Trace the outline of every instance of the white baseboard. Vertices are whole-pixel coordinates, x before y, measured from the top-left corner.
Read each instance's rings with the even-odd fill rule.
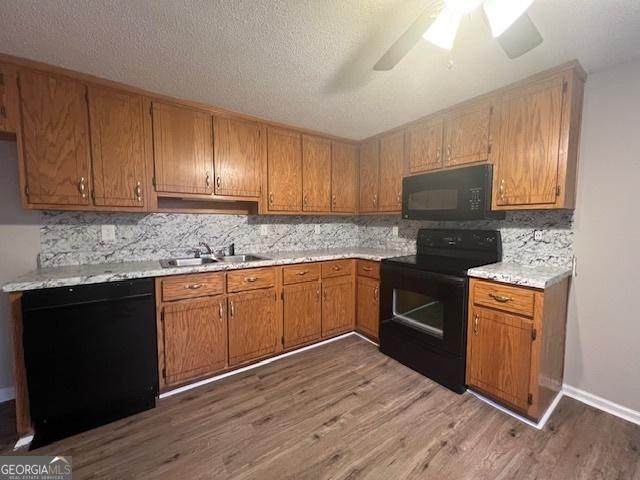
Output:
[[[163,399],[210,383],[215,382],[227,377],[260,367],[287,357],[293,355],[315,348],[322,346],[353,335],[358,335],[354,332],[350,332],[345,334],[304,347],[272,357],[256,363],[231,371],[193,383],[165,392],[159,395],[159,399]]]
[[[615,403],[611,401],[572,386],[564,384],[563,389],[563,393],[567,396],[598,409],[631,422],[640,426],[640,412],[631,409]]]
[[[467,392],[484,402],[514,418],[530,426],[539,430],[542,430],[558,404],[563,395],[563,392],[559,392],[556,396],[540,419],[537,423],[529,419],[518,414],[503,406],[472,390],[468,389]]]
[[[15,388],[13,387],[7,387],[3,388],[0,388],[0,403],[3,403],[14,399],[15,397]]]

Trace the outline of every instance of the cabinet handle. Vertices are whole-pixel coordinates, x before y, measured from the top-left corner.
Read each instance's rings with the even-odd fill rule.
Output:
[[[498,302],[502,303],[506,303],[513,300],[513,298],[511,297],[501,295],[493,293],[489,293],[489,296]]]
[[[325,290],[323,290],[323,299],[326,303],[327,299],[327,291]]]
[[[219,319],[222,320],[223,318],[223,309],[222,304],[223,303],[219,302]]]
[[[244,280],[246,282],[253,283],[257,281],[259,279],[256,277],[250,276],[252,277],[245,277]]]
[[[336,205],[336,195],[332,195],[332,203],[335,208]]]
[[[339,266],[334,266],[333,265],[332,270],[337,271],[341,270],[341,267]]]
[[[363,270],[367,272],[371,272],[373,270],[372,267],[362,267]]]
[[[219,188],[221,185],[221,178],[222,177],[218,176],[216,178],[216,186]]]
[[[203,287],[204,285],[205,284],[198,283],[196,284],[190,284],[185,286],[186,289],[195,290],[197,290]]]
[[[479,319],[477,314],[475,315],[474,316],[474,324],[473,331],[474,335],[478,335],[479,331]]]
[[[316,292],[316,299],[318,303],[320,300],[320,289],[318,288]]]
[[[302,276],[306,275],[309,272],[306,270],[302,270],[304,271],[297,272],[297,275]]]
[[[6,107],[4,106],[0,106],[0,116],[7,118],[6,117]]]
[[[401,202],[401,192],[398,192],[397,197],[397,203],[400,204]]]
[[[505,185],[505,181],[503,178],[500,183],[499,191],[501,200],[503,200],[504,202],[505,196],[505,192],[506,188]]]
[[[375,287],[374,292],[374,299],[377,300],[378,298],[378,291],[379,291],[378,287]]]
[[[436,159],[438,164],[441,158],[441,148],[439,147],[437,147],[436,152]]]
[[[373,206],[375,207],[377,204],[377,199],[378,201],[377,194],[374,194],[373,197]]]
[[[233,301],[231,301],[230,304],[230,317],[233,318],[235,314],[235,310]]]
[[[447,147],[447,161],[450,161],[451,157],[451,144],[448,144]]]
[[[138,202],[141,202],[142,200],[142,192],[141,183],[142,182],[138,181],[134,189],[134,193]]]
[[[303,203],[306,207],[308,204],[308,202],[307,195],[304,195],[303,198]]]
[[[269,195],[269,203],[272,204],[274,203],[274,199],[273,192],[270,192]]]
[[[206,186],[208,189],[211,185],[211,180],[209,172],[206,172],[206,178],[205,180]]]
[[[86,188],[86,182],[84,177],[81,177],[78,184],[78,189],[80,193],[82,198],[87,198]]]

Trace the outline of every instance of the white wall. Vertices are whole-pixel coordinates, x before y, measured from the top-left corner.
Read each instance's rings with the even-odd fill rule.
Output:
[[[40,249],[40,239],[39,234],[40,214],[36,212],[25,211],[20,205],[19,196],[16,144],[11,142],[0,141],[0,284],[13,280],[16,276],[27,272],[36,268],[36,259]],[[10,392],[9,387],[13,386],[11,331],[9,319],[8,294],[0,293],[0,401],[4,401]]]
[[[565,375],[565,383],[623,406],[640,411],[640,258],[640,60],[590,74],[586,85],[579,170],[578,198],[574,221],[574,249],[578,263],[570,298]]]

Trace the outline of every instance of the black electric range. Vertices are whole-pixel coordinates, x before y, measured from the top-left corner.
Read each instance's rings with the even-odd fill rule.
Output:
[[[380,313],[380,351],[458,393],[465,392],[466,333],[468,288],[467,269],[500,261],[502,254],[501,237],[499,231],[483,230],[419,229],[416,255],[384,259],[381,264]]]

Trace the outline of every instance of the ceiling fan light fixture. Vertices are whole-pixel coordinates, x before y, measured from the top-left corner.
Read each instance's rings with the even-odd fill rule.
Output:
[[[483,7],[485,13],[491,30],[492,36],[496,38],[506,31],[519,17],[523,15],[533,2],[533,0],[484,0]]]
[[[449,6],[448,1],[443,9],[431,25],[423,35],[423,39],[437,46],[446,50],[451,50],[462,18],[463,13]]]

